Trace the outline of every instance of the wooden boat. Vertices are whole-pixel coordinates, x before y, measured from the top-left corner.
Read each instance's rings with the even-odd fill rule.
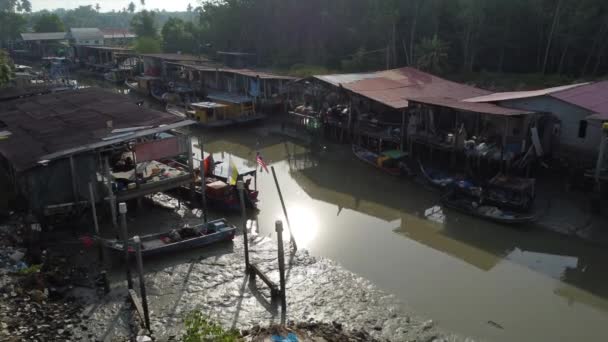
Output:
[[[512,225],[528,223],[532,222],[536,220],[536,216],[531,213],[523,213],[507,210],[505,210],[493,205],[483,204],[480,203],[479,198],[468,196],[457,191],[450,191],[441,198],[442,204],[449,208],[477,217],[502,224],[510,224]]]
[[[535,179],[527,178],[520,178],[507,176],[498,174],[490,180],[489,180],[486,186],[485,193],[487,202],[501,207],[519,211],[527,211],[532,207],[536,196],[535,185]]]
[[[223,119],[231,120],[235,124],[246,124],[262,120],[266,118],[265,114],[257,112],[254,99],[250,97],[231,93],[221,93],[209,93],[207,96],[209,102],[205,103],[213,103],[221,107],[216,107],[215,111],[220,113]]]
[[[442,189],[446,189],[451,186],[455,184],[455,183],[464,179],[464,177],[450,175],[444,172],[428,167],[425,168],[419,160],[419,165],[420,171],[425,180],[430,184],[437,188]]]
[[[352,150],[356,157],[364,162],[373,166],[393,176],[413,175],[407,163],[408,154],[400,151],[386,151],[380,154],[368,150],[358,145],[352,145]]]
[[[186,116],[193,120],[197,121],[197,124],[203,127],[216,128],[230,126],[236,124],[235,120],[230,117],[227,112],[228,106],[220,103],[204,101],[206,102],[200,102],[192,103],[184,107],[185,111]]]
[[[230,224],[224,219],[219,219],[195,226],[172,230],[167,232],[147,235],[141,237],[142,247],[142,255],[147,256],[180,251],[188,249],[197,248],[219,242],[232,240],[236,233],[236,227]],[[111,250],[123,252],[125,247],[122,240],[116,240],[100,239],[103,245]],[[135,253],[134,246],[129,246],[129,253]],[[133,243],[132,238],[129,243]]]

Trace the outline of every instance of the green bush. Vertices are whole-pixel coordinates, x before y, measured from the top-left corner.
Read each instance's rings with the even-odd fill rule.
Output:
[[[185,322],[186,331],[182,338],[183,342],[235,342],[242,341],[239,332],[233,329],[229,330],[226,330],[219,325],[213,322],[206,316],[199,312],[192,312],[186,317]]]
[[[159,39],[148,37],[139,37],[136,42],[135,46],[135,50],[139,53],[160,53],[162,49],[161,48],[161,42]]]

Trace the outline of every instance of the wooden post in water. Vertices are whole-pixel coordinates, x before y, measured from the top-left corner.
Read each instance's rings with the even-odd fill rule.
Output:
[[[100,234],[99,229],[98,219],[97,216],[95,199],[93,187],[93,183],[89,181],[88,187],[89,185],[89,190],[90,202],[94,224],[95,234],[98,238]],[[102,261],[103,257],[103,253],[102,246],[99,242],[98,244],[99,254],[99,260]]]
[[[194,169],[193,152],[192,145],[192,141],[190,136],[188,136],[188,149],[187,147],[188,153],[188,167],[191,177],[192,177],[190,187],[191,197],[189,198],[194,199],[195,197],[195,186]]]
[[[286,307],[286,295],[285,272],[285,262],[284,258],[283,237],[282,235],[283,229],[282,221],[278,220],[275,224],[275,229],[277,233],[278,255],[279,270],[280,280],[280,291],[282,303],[282,307]]]
[[[290,240],[291,242],[294,246],[295,250],[297,250],[297,245],[292,233],[287,211],[285,205],[280,187],[278,181],[274,167],[275,166],[271,166],[271,171],[272,169],[273,176],[278,193],[283,212],[285,217],[290,234]]]
[[[108,193],[109,199],[112,218],[113,228],[118,226],[117,222],[116,205],[116,199],[113,192],[111,182],[111,176],[109,164],[109,160],[108,156],[105,156],[104,163],[104,172],[106,180],[106,185]]]
[[[129,289],[133,289],[133,284],[132,277],[130,269],[129,248],[129,242],[126,217],[127,210],[127,206],[125,202],[121,202],[119,205],[119,211],[121,218],[121,232],[123,244],[125,263],[128,288]]]
[[[150,322],[148,306],[147,295],[144,276],[143,267],[142,250],[142,246],[141,241],[139,236],[135,236],[134,239],[136,253],[137,269],[139,278],[140,292],[142,303],[144,316],[144,320],[146,329],[150,330]]]
[[[205,171],[204,161],[205,159],[204,154],[203,143],[203,139],[200,135],[198,138],[198,143],[200,150],[201,155],[200,166],[201,189],[201,196],[202,200],[203,212],[204,223],[208,223],[207,210],[206,194]]]
[[[245,203],[244,196],[244,184],[242,180],[237,182],[237,188],[239,195],[242,217],[243,225],[242,227],[244,239],[245,262],[246,268],[246,273],[248,273],[250,265],[249,262],[248,236],[247,233],[247,220]]]

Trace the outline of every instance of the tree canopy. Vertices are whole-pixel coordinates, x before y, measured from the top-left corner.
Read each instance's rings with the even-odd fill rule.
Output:
[[[49,13],[45,13],[39,17],[33,27],[35,32],[62,32],[65,30],[64,25],[62,21],[57,14]]]
[[[283,66],[299,63],[320,65],[333,69],[360,64],[363,69],[374,69],[418,64],[429,49],[440,47],[441,53],[434,55],[433,63],[441,59],[444,72],[497,71],[536,73],[557,73],[577,76],[602,74],[608,72],[608,1],[602,0],[323,0],[292,1],[277,0],[218,0],[203,3],[201,16],[202,38],[220,50],[255,52],[263,64]]]
[[[200,53],[200,44],[199,37],[200,33],[199,28],[191,22],[186,22],[178,18],[170,18],[161,29],[163,45],[163,50],[167,52],[171,52]]]
[[[155,12],[151,11],[143,10],[136,14],[131,21],[131,27],[134,33],[139,37],[143,37],[158,38],[158,30],[157,28]]]

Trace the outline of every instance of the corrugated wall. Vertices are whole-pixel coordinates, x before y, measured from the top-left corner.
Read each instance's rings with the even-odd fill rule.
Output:
[[[561,122],[559,138],[559,146],[557,146],[556,151],[562,157],[579,160],[583,158],[592,160],[597,157],[598,150],[601,138],[601,123],[594,121],[587,121],[587,127],[584,139],[579,137],[579,129],[581,121],[584,121],[586,117],[592,114],[588,111],[578,107],[548,96],[541,97],[503,101],[498,104],[502,106],[533,111],[550,113],[556,116]]]
[[[19,184],[20,190],[28,200],[30,207],[34,210],[39,210],[48,205],[67,203],[77,201],[89,200],[88,184],[95,175],[97,168],[97,159],[95,155],[91,154],[85,154],[74,157],[77,191],[77,199],[74,196],[69,159],[61,159],[53,162],[45,166],[40,166],[29,170],[23,173],[19,177]]]

